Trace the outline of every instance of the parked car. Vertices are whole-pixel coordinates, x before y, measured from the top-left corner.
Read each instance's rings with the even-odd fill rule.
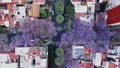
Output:
[[[52,10],[51,14],[52,12],[52,15],[54,15],[54,11]]]

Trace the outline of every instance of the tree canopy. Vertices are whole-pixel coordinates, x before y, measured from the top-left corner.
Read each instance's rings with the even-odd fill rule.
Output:
[[[57,1],[55,5],[56,14],[63,14],[64,12],[64,5],[63,1],[59,0],[61,1]]]
[[[61,15],[57,15],[56,17],[56,21],[59,25],[60,24],[64,21],[64,17]]]

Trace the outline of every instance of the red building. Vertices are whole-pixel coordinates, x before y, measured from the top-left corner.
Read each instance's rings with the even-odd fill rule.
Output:
[[[112,9],[107,12],[108,17],[107,21],[107,25],[119,25],[120,23],[120,5]]]

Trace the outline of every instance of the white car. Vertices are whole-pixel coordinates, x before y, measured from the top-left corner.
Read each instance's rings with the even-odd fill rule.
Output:
[[[54,15],[54,11],[52,11],[52,15]]]

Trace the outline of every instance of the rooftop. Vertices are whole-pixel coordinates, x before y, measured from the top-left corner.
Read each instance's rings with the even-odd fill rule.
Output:
[[[36,4],[45,4],[45,0],[33,0],[33,3]]]
[[[80,68],[91,68],[92,64],[93,63],[90,63],[84,62],[80,64]]]

